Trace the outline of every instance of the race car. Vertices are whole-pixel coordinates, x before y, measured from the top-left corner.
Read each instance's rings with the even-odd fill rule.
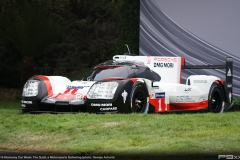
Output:
[[[86,96],[91,86],[97,82],[101,80],[109,80],[114,77],[125,78],[131,79],[132,78],[146,78],[153,81],[160,81],[160,76],[155,72],[150,70],[149,67],[145,66],[143,62],[137,61],[118,61],[110,60],[96,66],[80,80],[75,81],[71,82],[68,78],[60,76],[45,76],[37,75],[30,78],[26,83],[23,89],[22,98],[22,109],[23,113],[28,112],[34,113],[47,112],[55,113],[62,112],[87,112],[86,100]],[[112,86],[104,86],[112,90],[116,89],[114,85],[114,82]],[[99,95],[98,99],[100,97],[104,98],[105,95]],[[104,99],[109,99],[112,95],[107,95],[110,96]]]
[[[74,112],[105,113],[157,113],[183,111],[209,111],[219,113],[230,109],[234,106],[232,102],[232,58],[226,58],[226,65],[190,66],[185,66],[185,61],[183,57],[167,57],[124,55],[115,55],[113,59],[97,65],[81,80],[71,82],[68,78],[60,76],[46,76],[36,75],[30,78],[23,87],[22,100],[22,104],[21,108],[23,113],[39,113],[43,112],[56,113]],[[182,84],[182,69],[199,69],[206,68],[212,69],[221,68],[226,68],[226,77],[225,81],[215,76],[207,75],[192,75],[188,77],[185,84]]]

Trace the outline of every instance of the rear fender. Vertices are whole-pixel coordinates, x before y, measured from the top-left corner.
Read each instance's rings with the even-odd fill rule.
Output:
[[[200,89],[203,93],[208,93],[212,84],[214,83],[212,82],[216,82],[221,83],[221,79],[215,76],[201,75],[192,75],[187,78],[186,85],[188,85],[193,86]]]

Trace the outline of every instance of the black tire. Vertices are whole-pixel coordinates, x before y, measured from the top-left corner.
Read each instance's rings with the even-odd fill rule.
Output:
[[[136,82],[133,86],[131,91],[130,98],[131,111],[134,113],[141,113],[145,114],[148,113],[149,109],[148,96],[148,91],[145,85],[141,82]]]
[[[22,114],[26,114],[30,113],[28,109],[22,109]]]
[[[26,114],[27,112],[24,110],[22,110],[22,114]]]
[[[224,92],[222,86],[219,84],[214,82],[211,87],[209,92],[208,99],[208,105],[209,111],[213,112],[214,113],[222,113],[224,109],[225,99]]]

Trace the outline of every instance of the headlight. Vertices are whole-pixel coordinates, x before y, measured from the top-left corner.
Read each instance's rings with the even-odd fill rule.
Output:
[[[38,85],[40,81],[38,80],[28,80],[25,84],[23,88],[22,96],[25,97],[30,97],[37,96],[38,92]]]
[[[115,92],[118,86],[118,83],[116,82],[96,82],[91,88],[88,93],[87,96],[88,99],[113,99]]]

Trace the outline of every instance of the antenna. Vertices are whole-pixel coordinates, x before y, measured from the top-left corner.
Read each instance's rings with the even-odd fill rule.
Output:
[[[127,44],[124,45],[127,47],[129,54],[131,54],[129,48]]]

